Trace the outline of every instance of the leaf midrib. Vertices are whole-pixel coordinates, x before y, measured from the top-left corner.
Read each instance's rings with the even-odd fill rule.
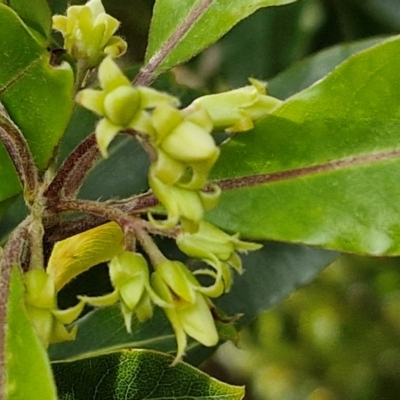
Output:
[[[250,187],[262,185],[270,183],[294,179],[316,174],[325,173],[352,167],[395,159],[400,157],[400,148],[397,149],[348,157],[328,162],[287,170],[269,173],[251,175],[239,177],[216,180],[214,182],[223,190],[230,190],[245,187]]]

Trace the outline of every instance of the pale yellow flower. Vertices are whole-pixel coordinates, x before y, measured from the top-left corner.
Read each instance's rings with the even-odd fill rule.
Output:
[[[68,53],[76,59],[81,59],[85,60],[88,68],[97,66],[102,59],[107,55],[115,58],[125,53],[127,46],[126,42],[119,37],[113,35],[119,27],[119,21],[107,14],[100,0],[91,0],[83,6],[70,6],[67,10],[67,16],[57,15],[53,17],[53,28],[61,32],[64,38],[64,46]]]

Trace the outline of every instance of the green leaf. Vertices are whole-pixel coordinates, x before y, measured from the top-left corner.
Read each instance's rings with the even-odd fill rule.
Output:
[[[150,399],[204,399],[229,400],[242,399],[244,395],[244,388],[223,383],[182,362],[171,368],[172,357],[152,351],[140,350],[130,350],[72,363],[54,364],[53,366],[59,393],[59,400],[112,399],[118,400],[129,399],[133,400]]]
[[[54,152],[67,125],[73,108],[73,75],[71,67],[67,63],[54,67],[50,65],[50,55],[44,46],[38,42],[14,11],[5,5],[0,4],[0,54],[5,55],[0,66],[0,100],[4,105],[13,120],[20,128],[27,140],[37,165],[41,170],[45,169],[53,157]],[[0,188],[0,201],[16,195],[21,189],[19,181],[13,166],[3,145],[0,143],[0,180],[2,184]]]
[[[352,55],[368,48],[374,46],[387,39],[382,37],[370,38],[356,42],[337,45],[322,51],[299,62],[276,76],[268,82],[268,94],[276,97],[280,99],[285,99],[305,89],[324,77],[334,69],[335,67],[343,62]]]
[[[400,51],[400,37],[395,37],[351,57],[320,82],[290,98],[269,117],[260,122],[252,132],[239,135],[225,146],[214,176],[225,190],[218,207],[209,214],[210,220],[231,231],[241,231],[245,237],[302,243],[344,251],[375,255],[400,255],[400,209],[397,200],[400,196],[398,181],[400,162],[400,113],[398,105],[400,90],[398,83],[398,55]]]
[[[238,22],[262,7],[282,5],[290,3],[297,0],[238,0],[234,2],[225,0],[190,0],[178,5],[175,0],[157,0],[154,8],[149,39],[149,44],[147,49],[145,71],[156,76],[162,72],[192,57],[216,41],[233,27]]]
[[[57,400],[57,395],[53,380],[52,373],[46,352],[33,330],[32,326],[28,319],[22,300],[24,292],[24,287],[19,270],[15,267],[12,272],[9,301],[8,305],[7,320],[6,351],[7,367],[7,400]]]
[[[275,243],[265,243],[263,249],[243,257],[245,272],[241,277],[237,275],[231,292],[216,300],[216,304],[231,315],[243,313],[243,317],[239,321],[238,326],[242,326],[261,312],[275,305],[296,288],[309,282],[320,271],[337,257],[337,253],[314,249],[309,247]],[[146,348],[171,353],[176,353],[176,340],[170,324],[162,310],[156,308],[153,318],[147,322],[141,323],[134,319],[132,326],[132,334],[127,334],[119,307],[112,307],[93,311],[78,321],[78,331],[76,340],[50,346],[50,358],[55,361],[72,360],[98,355],[117,349],[128,348]],[[197,364],[211,351],[192,341],[187,349],[188,361]],[[172,246],[163,248],[163,252],[171,253]]]
[[[21,0],[7,0],[5,3],[19,15],[19,16],[25,23],[28,26],[41,36],[45,40],[49,38],[51,29],[52,20],[51,15],[51,11],[48,2],[45,0],[37,0],[33,1]]]
[[[78,328],[77,338],[73,341],[51,345],[49,351],[50,357],[52,361],[56,361],[73,360],[100,355],[113,350],[118,350],[129,347],[132,348],[144,348],[173,353],[176,349],[175,336],[169,323],[161,309],[156,309],[153,318],[147,322],[141,323],[134,318],[132,324],[132,334],[129,334],[126,330],[121,312],[119,307],[115,306],[102,309],[98,309],[86,315],[77,322]]]

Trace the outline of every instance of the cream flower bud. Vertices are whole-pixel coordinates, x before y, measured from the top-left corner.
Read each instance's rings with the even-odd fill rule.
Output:
[[[107,157],[107,149],[110,143],[120,131],[130,128],[149,135],[154,135],[154,130],[150,115],[147,109],[153,108],[161,104],[166,103],[175,105],[179,104],[176,98],[167,94],[145,87],[132,87],[130,82],[111,58],[107,57],[100,63],[98,74],[101,90],[85,89],[79,92],[76,97],[77,103],[103,117],[96,126],[96,137],[98,145],[103,157]]]
[[[139,108],[140,102],[140,95],[137,89],[129,86],[120,86],[106,95],[104,101],[104,109],[105,117],[109,119],[113,123],[117,125],[128,126],[130,122],[135,116]]]
[[[121,310],[123,315],[127,331],[131,333],[131,322],[133,314],[136,314],[139,321],[144,321],[152,317],[153,313],[152,302],[163,307],[169,307],[152,289],[149,282],[149,273],[147,261],[140,253],[136,253],[123,251],[111,260],[109,264],[109,271],[111,282],[115,290],[108,294],[102,296],[94,297],[80,296],[79,298],[86,303],[98,307],[104,307],[112,305],[120,301]]]
[[[149,214],[149,216],[153,224],[157,225],[163,228],[169,229],[175,226],[179,221],[182,223],[183,229],[192,232],[197,230],[199,223],[203,217],[205,210],[213,207],[216,203],[220,195],[220,190],[217,186],[213,192],[204,192],[184,188],[174,185],[168,185],[162,182],[156,175],[156,171],[153,164],[149,172],[149,184],[152,189],[154,194],[165,208],[168,214],[168,219],[160,222],[154,220]]]
[[[217,344],[219,339],[217,331],[210,309],[207,299],[201,292],[201,287],[199,283],[182,262],[166,260],[158,265],[156,270],[152,275],[151,283],[154,289],[162,299],[174,307],[164,309],[164,310],[174,330],[177,340],[177,353],[174,364],[183,356],[187,343],[187,336],[189,336],[206,346],[213,346]]]
[[[107,55],[115,58],[125,53],[127,46],[126,42],[119,37],[113,35],[119,26],[119,22],[114,18],[107,14],[100,0],[91,0],[83,6],[70,6],[67,10],[67,16],[63,16],[57,15],[53,17],[53,28],[61,32],[64,37],[64,47],[73,58],[85,60],[88,68],[97,66],[102,59]]]
[[[199,112],[197,116],[184,118],[180,111],[167,104],[162,104],[153,111],[152,119],[156,132],[154,139],[157,146],[158,146],[171,157],[179,161],[190,163],[192,162],[203,161],[210,158],[214,158],[218,149],[211,135],[212,122],[207,112]]]
[[[271,113],[282,104],[282,101],[273,97],[266,95],[265,84],[255,79],[250,79],[251,85],[234,90],[222,93],[204,96],[197,99],[184,111],[189,112],[193,112],[193,110],[205,109],[209,114],[213,122],[214,129],[223,129],[230,132],[239,132],[249,130],[253,128],[253,121],[257,120]]]
[[[180,250],[189,256],[203,260],[216,269],[218,279],[223,279],[225,286],[225,291],[229,291],[232,283],[232,278],[229,272],[229,266],[234,268],[237,272],[242,273],[243,270],[241,260],[237,253],[240,252],[246,253],[248,251],[260,249],[262,245],[255,243],[242,241],[238,239],[238,235],[229,235],[217,227],[205,221],[199,222],[199,229],[193,233],[182,231],[178,236],[176,241]]]
[[[64,310],[58,310],[56,298],[57,292],[53,280],[44,270],[35,269],[27,272],[24,277],[26,289],[24,300],[28,316],[38,336],[46,347],[51,343],[55,343],[75,339],[77,327],[74,327],[70,332],[66,329],[65,325],[72,323],[79,315],[83,309],[84,305],[81,301],[74,307]]]

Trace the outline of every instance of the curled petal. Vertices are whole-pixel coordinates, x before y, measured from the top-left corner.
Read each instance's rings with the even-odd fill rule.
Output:
[[[204,275],[212,277],[214,279],[214,283],[209,286],[201,286],[198,291],[208,297],[216,298],[220,296],[224,293],[225,289],[225,285],[222,273],[221,268],[216,268],[216,272],[210,269],[202,269],[194,271],[192,275]]]
[[[215,207],[217,204],[222,191],[221,191],[220,187],[216,184],[212,184],[211,186],[210,184],[210,191],[203,191],[199,192],[199,196],[201,200],[201,202],[205,210],[209,210]]]
[[[104,116],[104,110],[103,105],[105,97],[105,93],[104,92],[92,89],[86,89],[79,92],[76,97],[76,102],[82,106],[88,109],[101,116]]]
[[[109,39],[104,48],[104,53],[114,59],[119,57],[125,53],[127,49],[127,42],[120,38],[121,37],[114,36]]]
[[[74,306],[70,308],[62,310],[58,309],[52,310],[52,313],[61,324],[66,325],[67,325],[71,323],[77,319],[83,310],[85,303],[81,301]]]
[[[96,307],[107,307],[113,305],[117,303],[119,299],[119,294],[117,290],[114,290],[114,291],[108,294],[100,296],[95,296],[91,297],[87,296],[78,296],[79,299],[83,302],[89,305]]]
[[[106,57],[102,62],[99,67],[98,72],[98,78],[101,86],[107,93],[120,86],[126,86],[131,87],[130,82],[126,76],[122,72],[114,61],[110,57]]]
[[[122,128],[124,127],[114,124],[104,117],[103,119],[101,119],[97,125],[95,134],[100,152],[102,154],[103,158],[107,158],[108,156],[107,148],[111,142]]]

